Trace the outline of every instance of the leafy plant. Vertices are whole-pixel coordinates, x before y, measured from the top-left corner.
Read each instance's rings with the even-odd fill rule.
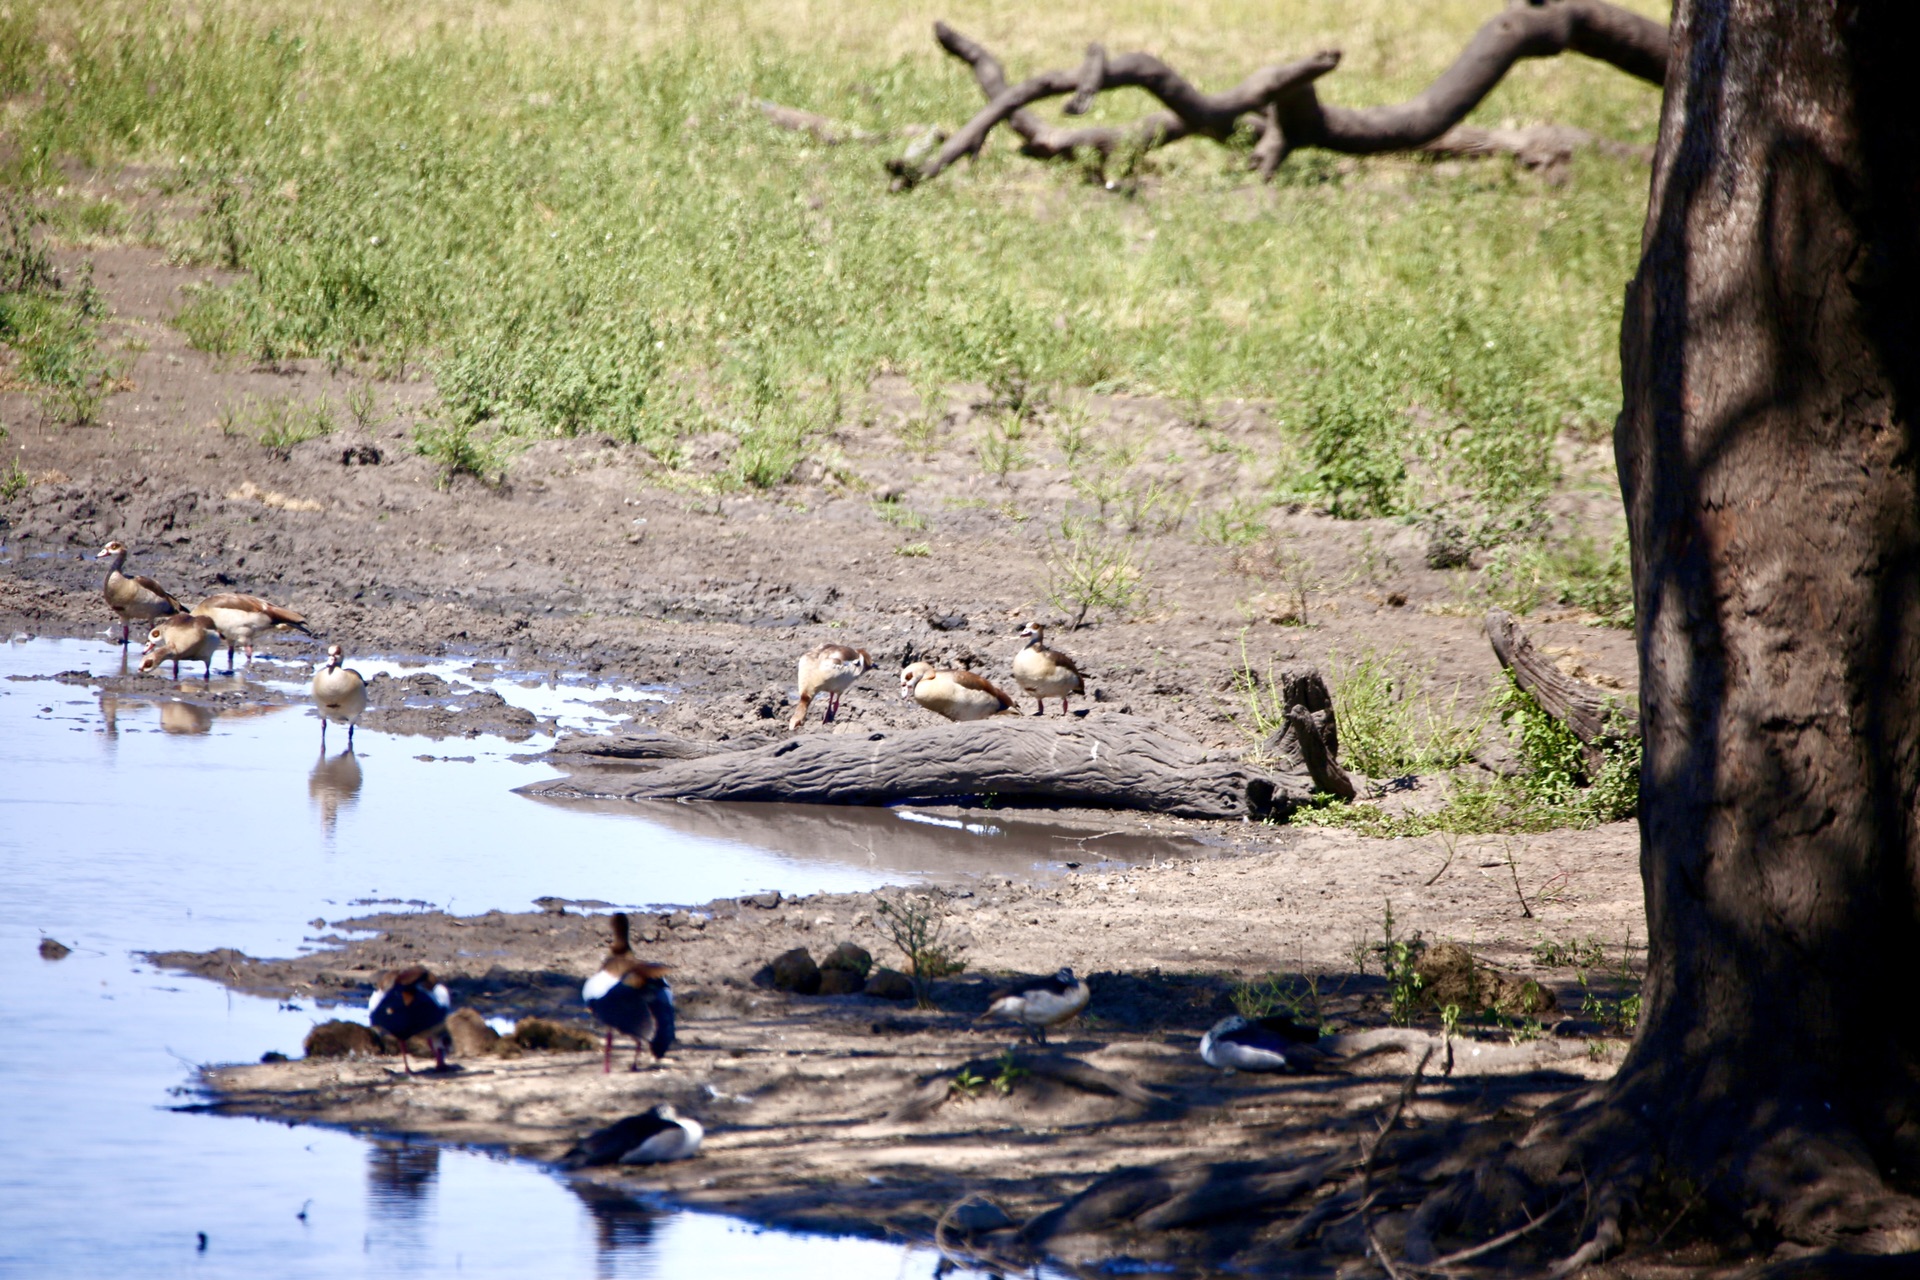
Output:
[[[1423,979],[1416,968],[1426,948],[1420,934],[1396,936],[1394,915],[1389,900],[1384,909],[1381,941],[1372,945],[1371,951],[1379,960],[1382,974],[1387,983],[1389,998],[1389,1019],[1396,1026],[1410,1025],[1418,1005]]]
[[[10,502],[22,495],[31,487],[31,479],[19,460],[15,457],[10,468],[4,475],[0,475],[0,502]],[[0,439],[5,437],[0,432]]]
[[[495,486],[504,480],[508,464],[509,450],[501,437],[483,437],[472,424],[461,422],[447,423],[428,421],[417,424],[413,434],[415,451],[441,468],[440,486],[446,489],[457,476],[466,475]]]
[[[1252,1021],[1280,1012],[1297,1023],[1311,1027],[1318,1026],[1322,1023],[1319,981],[1316,975],[1269,974],[1264,979],[1236,982],[1230,996],[1235,1012]]]
[[[1398,648],[1384,653],[1368,648],[1348,660],[1335,653],[1329,663],[1330,689],[1340,733],[1342,761],[1370,778],[1392,778],[1408,773],[1451,769],[1469,761],[1487,721],[1486,707],[1468,699],[1458,684],[1442,695],[1429,687],[1430,676]]]
[[[1119,612],[1138,606],[1146,598],[1144,571],[1132,541],[1107,537],[1073,517],[1062,517],[1056,537],[1050,537],[1044,593],[1050,604],[1073,616],[1068,629],[1077,629],[1093,609],[1108,609]]]
[[[964,971],[967,961],[958,953],[963,949],[950,939],[944,919],[928,899],[903,894],[894,900],[880,899],[875,908],[876,925],[905,958],[918,1005],[924,1008],[932,1007],[931,984],[935,979]]]
[[[927,520],[925,516],[908,508],[896,498],[889,498],[871,503],[871,510],[883,521],[894,526],[913,531],[924,530],[927,526]]]

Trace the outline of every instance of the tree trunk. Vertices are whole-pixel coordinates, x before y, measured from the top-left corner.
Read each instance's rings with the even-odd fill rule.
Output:
[[[1920,1174],[1920,1022],[1906,1015],[1909,970],[1920,947],[1920,491],[1913,430],[1920,383],[1920,117],[1909,88],[1920,25],[1898,4],[1790,4],[1782,0],[1679,0],[1641,266],[1628,292],[1621,340],[1625,398],[1615,442],[1631,533],[1642,686],[1642,861],[1652,942],[1640,1037],[1610,1093],[1615,1108],[1642,1125],[1654,1151],[1764,1233],[1867,1253],[1920,1248],[1920,1206],[1905,1195]]]

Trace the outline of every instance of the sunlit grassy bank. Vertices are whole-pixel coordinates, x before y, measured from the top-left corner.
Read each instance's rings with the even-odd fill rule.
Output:
[[[1309,1],[1165,4],[1113,0],[1074,14],[1019,5],[485,3],[18,4],[5,16],[12,181],[48,186],[66,165],[144,165],[205,203],[177,250],[245,270],[243,283],[201,296],[180,321],[201,346],[265,360],[302,356],[432,370],[444,407],[424,438],[483,463],[499,439],[594,430],[642,443],[671,468],[681,440],[718,429],[737,435],[736,483],[775,485],[875,372],[898,371],[930,389],[956,381],[1158,392],[1196,406],[1227,395],[1274,403],[1273,497],[1314,499],[1342,514],[1390,514],[1461,503],[1506,524],[1551,486],[1554,437],[1603,431],[1617,401],[1617,302],[1635,257],[1647,176],[1639,163],[1590,153],[1555,183],[1496,162],[1456,165],[1298,155],[1263,189],[1233,153],[1195,142],[1155,156],[1132,194],[1116,194],[994,145],[982,161],[907,195],[888,195],[879,162],[902,144],[826,146],[770,125],[750,101],[769,98],[884,132],[963,120],[980,102],[969,76],[934,47],[927,28],[942,16],[995,45],[1015,73],[1075,60],[1087,39],[1159,50],[1207,85],[1327,45],[1347,51],[1326,95],[1353,104],[1402,98],[1430,80],[1495,5]],[[1475,118],[1564,121],[1617,139],[1651,140],[1658,93],[1607,68],[1571,58],[1521,67]],[[1117,94],[1101,111],[1125,119],[1144,104]]]

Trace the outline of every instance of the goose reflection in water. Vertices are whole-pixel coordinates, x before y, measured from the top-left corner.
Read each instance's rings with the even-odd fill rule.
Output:
[[[353,806],[362,787],[363,775],[360,761],[351,747],[330,758],[323,747],[318,760],[309,773],[309,797],[319,810],[324,833],[329,837],[333,835],[340,812]]]
[[[582,1201],[592,1220],[595,1233],[596,1271],[601,1280],[634,1273],[634,1256],[646,1256],[655,1244],[655,1234],[662,1215],[612,1187],[586,1181],[574,1181],[568,1186]]]
[[[209,708],[192,703],[177,701],[166,701],[159,705],[160,721],[163,732],[178,735],[203,735],[210,733],[214,719],[214,712]]]
[[[439,1171],[440,1147],[433,1143],[412,1143],[402,1140],[374,1140],[367,1145],[367,1185],[368,1251],[384,1254],[399,1272],[421,1269],[407,1264],[423,1262],[429,1245],[428,1228]]]

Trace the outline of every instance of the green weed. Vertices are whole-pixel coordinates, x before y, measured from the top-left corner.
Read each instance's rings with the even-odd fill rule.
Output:
[[[470,423],[429,421],[417,424],[412,435],[415,452],[435,463],[441,469],[440,487],[447,488],[457,476],[469,476],[489,485],[497,485],[505,479],[511,451],[509,442],[500,436],[486,436]]]
[[[1044,593],[1049,603],[1073,616],[1068,629],[1076,629],[1094,609],[1122,612],[1142,604],[1146,597],[1145,572],[1132,541],[1105,536],[1078,519],[1063,516],[1055,537],[1050,537]]]
[[[949,938],[944,918],[929,899],[903,894],[898,899],[878,901],[875,910],[875,925],[905,957],[919,1007],[932,1007],[930,991],[932,980],[964,971],[967,961],[958,953],[963,949]]]
[[[898,500],[890,498],[873,502],[870,507],[874,514],[887,523],[906,530],[917,531],[924,530],[927,526],[927,518],[922,514],[911,510]]]
[[[8,472],[0,476],[0,502],[10,502],[22,495],[31,487],[31,479],[19,460],[15,457]],[[0,438],[4,438],[4,434],[0,432]]]
[[[1235,984],[1230,996],[1235,1012],[1246,1019],[1255,1020],[1277,1014],[1283,1014],[1298,1024],[1315,1028],[1323,1022],[1318,977],[1314,975],[1269,974],[1263,979],[1242,981]]]
[[[1457,767],[1470,759],[1491,712],[1457,686],[1441,694],[1430,687],[1431,676],[1401,650],[1380,651],[1366,649],[1349,659],[1335,652],[1329,663],[1329,685],[1340,735],[1341,762],[1371,778],[1395,778],[1410,773],[1438,772]]]

